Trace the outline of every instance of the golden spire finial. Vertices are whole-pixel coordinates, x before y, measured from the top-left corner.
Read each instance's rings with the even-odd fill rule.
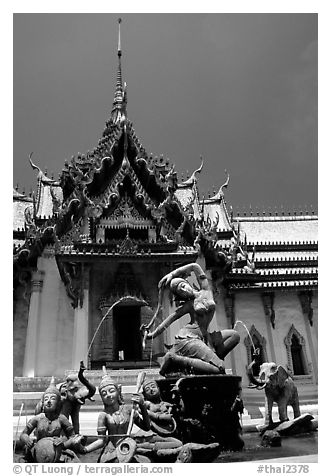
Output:
[[[121,50],[121,40],[120,29],[120,25],[122,21],[122,20],[120,17],[118,20],[118,26],[119,24],[118,31],[118,54],[120,57],[122,53]]]
[[[119,18],[118,21],[119,28],[118,33],[118,66],[115,93],[112,112],[111,111],[111,116],[114,123],[118,123],[120,121],[125,117],[126,113],[126,86],[123,92],[123,86],[121,66],[121,57],[122,55],[121,44],[120,25],[123,19]]]

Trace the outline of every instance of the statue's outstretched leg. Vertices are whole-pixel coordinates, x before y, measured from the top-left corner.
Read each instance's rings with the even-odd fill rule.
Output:
[[[219,374],[224,373],[224,367],[218,367],[213,364],[199,359],[193,358],[188,357],[176,354],[172,352],[168,352],[165,356],[159,372],[163,376],[173,371],[177,368],[194,373],[203,374]]]
[[[227,329],[218,332],[212,333],[210,335],[212,339],[214,348],[217,355],[220,359],[224,359],[236,346],[239,343],[240,339],[239,333],[233,329]]]

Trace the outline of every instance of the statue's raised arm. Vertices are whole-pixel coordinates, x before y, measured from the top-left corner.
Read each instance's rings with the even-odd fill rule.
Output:
[[[144,327],[144,340],[153,338],[159,335],[181,317],[188,313],[190,317],[190,322],[180,329],[175,338],[175,343],[172,350],[166,354],[160,370],[160,374],[164,375],[178,371],[182,373],[213,374],[224,373],[224,357],[239,343],[239,334],[234,330],[219,331],[216,338],[212,338],[208,331],[209,325],[214,316],[216,307],[212,290],[205,273],[198,263],[190,263],[174,270],[164,276],[159,283],[159,301],[157,309],[149,325]],[[166,317],[154,330],[150,330],[160,310],[164,295],[164,291],[168,288],[180,303],[176,310]],[[198,281],[198,287],[192,285],[185,279],[193,273]]]
[[[186,279],[193,271],[202,289],[209,289],[209,284],[205,274],[203,270],[199,264],[195,263],[191,263],[178,268],[167,274],[160,280],[159,285],[159,289],[161,289],[171,285],[172,288],[180,283],[182,281],[172,281],[176,279],[179,280],[185,280],[186,283]]]

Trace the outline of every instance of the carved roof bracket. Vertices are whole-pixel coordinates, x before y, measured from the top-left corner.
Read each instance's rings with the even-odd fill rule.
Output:
[[[58,261],[58,265],[61,277],[66,289],[67,294],[71,301],[71,304],[74,309],[79,305],[81,309],[83,305],[83,299],[84,295],[83,291],[84,287],[84,263],[66,262]]]
[[[274,307],[274,295],[273,291],[268,293],[262,293],[262,296],[261,294],[265,314],[267,318],[269,318],[273,329],[275,329],[275,321],[276,317]]]
[[[310,326],[313,326],[313,318],[312,297],[312,292],[310,291],[304,291],[298,293],[299,298],[301,305],[303,314],[306,315],[309,322]]]

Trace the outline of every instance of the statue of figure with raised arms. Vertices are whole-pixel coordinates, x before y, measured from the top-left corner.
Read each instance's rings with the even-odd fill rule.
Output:
[[[162,278],[159,283],[159,305],[150,323],[146,326],[142,326],[142,331],[146,332],[143,339],[151,339],[159,335],[174,322],[186,314],[190,314],[190,321],[178,333],[175,337],[175,343],[172,349],[165,356],[160,371],[160,375],[167,375],[178,369],[184,373],[203,374],[225,374],[223,358],[239,343],[240,338],[238,333],[233,328],[212,334],[208,333],[208,328],[213,318],[216,307],[211,287],[205,274],[200,265],[196,263],[191,263],[176,269]],[[163,293],[167,287],[183,303],[171,314],[153,331],[149,331],[160,309],[160,304],[163,298]],[[194,289],[186,279],[193,271],[199,284],[199,289]]]

